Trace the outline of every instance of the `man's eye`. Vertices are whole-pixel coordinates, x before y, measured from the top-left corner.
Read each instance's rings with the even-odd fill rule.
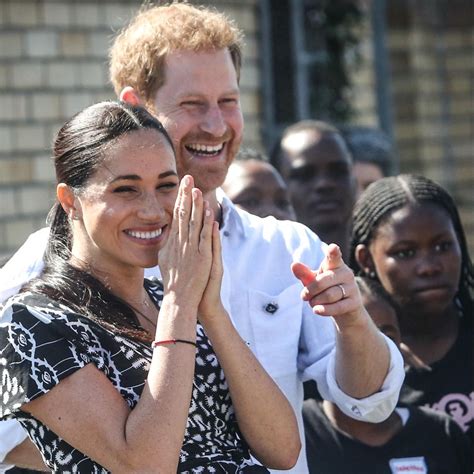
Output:
[[[185,101],[181,103],[181,105],[186,106],[200,106],[201,104],[201,102],[197,101],[193,101],[189,100],[191,101]]]
[[[297,169],[291,170],[289,177],[292,181],[293,180],[304,182],[309,181],[313,178],[313,173],[308,169],[303,168],[301,169]]]
[[[348,167],[346,166],[337,166],[330,170],[331,177],[332,176],[338,178],[345,177],[349,177],[350,175],[350,171]]]
[[[238,99],[234,98],[226,98],[219,101],[223,104],[230,105],[237,104],[239,102]]]
[[[281,199],[281,200],[276,201],[276,205],[281,209],[288,209],[291,205],[290,201],[285,199]]]

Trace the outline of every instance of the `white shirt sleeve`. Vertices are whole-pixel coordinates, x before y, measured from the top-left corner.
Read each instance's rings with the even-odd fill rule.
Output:
[[[390,351],[390,366],[389,371],[379,392],[363,399],[352,398],[340,389],[336,381],[335,370],[335,326],[331,318],[323,318],[322,322],[312,312],[309,305],[305,304],[303,311],[303,325],[300,343],[300,351],[298,357],[298,364],[303,376],[303,380],[313,380],[317,382],[319,392],[323,398],[333,401],[347,415],[355,419],[374,423],[384,421],[393,411],[398,401],[400,390],[405,376],[403,359],[396,345],[388,338],[384,336]],[[312,258],[316,253],[320,245],[316,240],[311,253]],[[314,269],[318,267],[318,262],[306,261],[308,265]]]
[[[17,293],[26,282],[39,275],[44,267],[43,258],[44,252],[46,248],[49,234],[49,228],[44,228],[30,235],[26,241],[7,263],[0,270],[0,304]],[[26,439],[27,435],[25,431],[16,420],[0,421],[0,473],[4,473],[8,469],[14,466],[1,463],[9,451],[10,451]]]
[[[16,420],[7,420],[0,422],[0,474],[5,473],[9,469],[13,467],[13,465],[9,465],[2,462],[10,451],[25,440],[27,436],[26,432]]]
[[[17,293],[22,286],[28,281],[40,274],[44,266],[43,258],[46,248],[49,235],[49,228],[44,228],[32,234],[31,234],[25,242],[6,264],[0,270],[0,304]]]
[[[378,423],[384,421],[394,410],[399,398],[400,389],[405,376],[403,360],[400,352],[394,343],[387,337],[383,334],[390,351],[390,366],[389,371],[380,390],[372,395],[362,399],[356,399],[349,396],[340,389],[336,381],[335,368],[335,353],[333,352],[330,357],[326,374],[327,385],[331,398],[345,414],[355,419],[373,423]]]

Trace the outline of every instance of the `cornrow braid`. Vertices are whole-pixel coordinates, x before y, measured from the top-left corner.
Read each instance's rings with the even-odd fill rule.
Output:
[[[364,271],[358,264],[355,257],[355,250],[358,244],[369,245],[374,237],[376,229],[396,210],[410,203],[430,202],[443,208],[450,216],[460,246],[462,259],[461,266],[461,277],[457,294],[463,313],[472,316],[473,305],[472,298],[472,290],[474,286],[474,270],[469,254],[465,234],[455,202],[448,192],[438,184],[427,178],[419,175],[402,174],[398,176],[383,178],[371,184],[360,197],[354,208],[353,215],[353,225],[349,264],[354,271],[356,275],[363,275]]]

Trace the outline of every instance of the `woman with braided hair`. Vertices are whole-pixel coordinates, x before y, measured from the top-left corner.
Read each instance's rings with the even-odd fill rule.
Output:
[[[465,432],[472,436],[474,409],[472,339],[474,273],[460,217],[452,197],[439,185],[424,177],[412,175],[400,175],[382,179],[369,186],[361,196],[354,209],[350,264],[356,273],[378,280],[392,297],[397,306],[404,350],[408,354],[405,381],[400,401],[405,404],[426,406],[446,412],[454,418]]]

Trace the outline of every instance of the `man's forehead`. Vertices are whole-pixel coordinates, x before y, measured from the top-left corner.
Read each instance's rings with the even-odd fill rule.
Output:
[[[300,157],[300,161],[304,162],[308,156],[314,157],[316,155],[322,157],[330,157],[334,160],[352,162],[342,138],[338,134],[330,133],[323,134],[314,130],[302,130],[291,134],[283,139],[282,144],[282,148],[288,152],[291,156],[293,165],[298,161],[298,157]]]
[[[313,132],[309,130],[300,130],[290,134],[283,138],[282,142],[282,146],[287,149],[295,153],[298,153],[305,149],[309,144],[314,142],[317,136]]]
[[[165,60],[165,67],[167,72],[171,70],[188,70],[191,65],[194,69],[200,71],[213,72],[207,70],[207,66],[210,62],[214,65],[231,66],[232,70],[235,71],[235,69],[230,52],[227,47],[222,49],[200,50],[195,51],[191,50],[175,50],[168,53]]]
[[[163,85],[156,93],[160,96],[160,89],[167,93],[168,99],[194,96],[219,95],[239,95],[239,89],[236,71],[227,48],[222,50],[200,51],[175,51],[170,53],[166,59],[165,66],[165,80]]]

